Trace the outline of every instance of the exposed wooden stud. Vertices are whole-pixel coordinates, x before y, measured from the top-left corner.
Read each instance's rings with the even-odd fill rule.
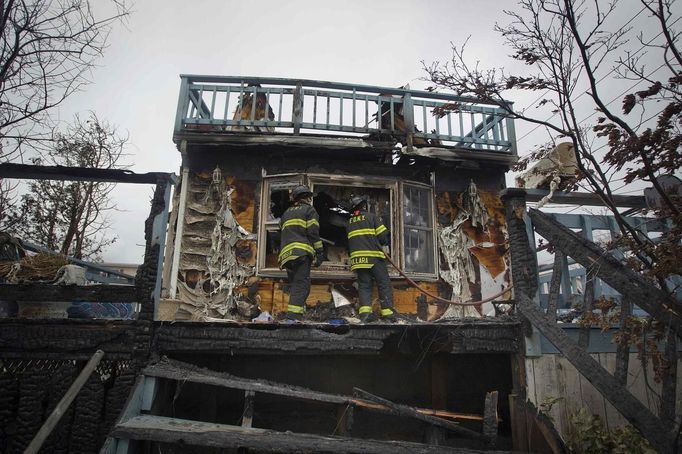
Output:
[[[247,389],[244,393],[245,402],[244,400],[244,409],[243,413],[241,426],[247,428],[251,428],[253,422],[254,402],[255,392]]]
[[[498,427],[498,391],[492,391],[487,393],[486,394],[484,408],[483,435],[489,438],[490,442],[490,446],[495,446],[497,437]]]
[[[177,220],[175,230],[175,235],[173,249],[173,256],[170,274],[169,294],[170,298],[175,298],[177,294],[177,286],[179,263],[182,250],[182,238],[184,230],[184,225],[186,208],[187,196],[190,184],[189,177],[189,170],[188,166],[184,166],[182,174],[181,184],[181,188]]]

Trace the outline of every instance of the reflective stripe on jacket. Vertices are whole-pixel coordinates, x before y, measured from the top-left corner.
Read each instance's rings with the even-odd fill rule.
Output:
[[[280,219],[281,239],[278,260],[280,268],[283,268],[284,264],[299,257],[306,255],[314,256],[317,251],[322,251],[322,242],[319,235],[319,218],[317,212],[312,206],[305,203],[297,203],[287,209]]]
[[[384,226],[379,217],[371,213],[363,211],[356,211],[350,218],[348,223],[347,234],[350,257],[351,270],[366,268],[371,268],[380,260],[385,259],[385,254],[380,246],[389,244],[390,235],[388,229]]]

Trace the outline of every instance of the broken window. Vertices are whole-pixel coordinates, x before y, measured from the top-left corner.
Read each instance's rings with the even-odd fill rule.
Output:
[[[279,218],[289,205],[289,191],[298,184],[308,184],[315,194],[313,204],[319,215],[321,236],[324,248],[324,261],[321,267],[313,269],[313,276],[326,275],[330,277],[349,278],[354,275],[350,270],[346,227],[351,208],[348,203],[352,197],[358,195],[368,196],[368,210],[380,217],[391,232],[390,252],[394,262],[413,275],[425,278],[436,278],[434,233],[433,194],[430,186],[414,183],[404,183],[395,179],[313,174],[303,175],[284,175],[263,177],[262,203],[261,218],[262,225],[259,245],[265,244],[265,248],[259,247],[258,273],[263,276],[281,276],[283,272],[278,269],[277,256],[279,252]]]

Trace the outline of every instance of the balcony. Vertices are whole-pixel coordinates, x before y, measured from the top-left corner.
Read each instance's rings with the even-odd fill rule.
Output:
[[[412,152],[416,149],[435,149],[456,152],[468,152],[512,158],[516,157],[514,122],[500,105],[481,103],[478,99],[423,91],[307,80],[270,78],[220,76],[181,75],[181,85],[174,130],[174,140],[220,140],[229,141],[230,136],[258,135],[265,142],[267,136],[298,138],[355,139],[366,143],[362,146],[388,142],[391,147],[401,144],[404,152]],[[444,107],[453,110],[447,113],[438,113]]]

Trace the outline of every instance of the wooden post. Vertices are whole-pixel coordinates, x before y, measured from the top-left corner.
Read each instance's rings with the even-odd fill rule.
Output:
[[[515,294],[521,293],[526,295],[530,298],[534,298],[537,292],[538,284],[537,257],[531,246],[526,223],[526,190],[515,188],[509,188],[501,192],[501,198],[505,205],[505,210],[511,255],[511,265]]]
[[[498,428],[498,413],[497,409],[498,399],[498,391],[494,391],[486,393],[484,409],[483,434],[490,439],[489,443],[492,448],[496,445]]]
[[[302,84],[303,83],[299,82],[294,89],[292,113],[293,131],[294,135],[299,135],[303,118],[303,106],[304,96]]]
[[[177,286],[179,263],[182,246],[182,237],[184,232],[184,228],[186,205],[187,196],[190,184],[188,163],[183,163],[184,166],[180,183],[181,184],[179,205],[175,230],[171,269],[170,274],[169,294],[170,298],[176,298],[177,292]],[[186,141],[182,141],[181,148],[186,148]]]
[[[90,359],[83,369],[39,430],[23,454],[36,454],[40,449],[52,431],[56,426],[92,373],[96,368],[104,355],[103,350],[97,350]]]
[[[244,427],[251,428],[253,421],[254,401],[255,391],[246,390],[244,394],[245,396],[244,409],[241,426]]]
[[[548,303],[546,314],[549,322],[556,322],[557,318],[557,310],[562,276],[563,268],[563,255],[560,250],[555,250],[555,254],[551,280],[549,288]]]
[[[584,294],[584,313],[587,314],[591,312],[595,296],[596,272],[594,268],[586,268],[586,280]],[[578,344],[582,349],[587,349],[589,345],[590,339],[591,326],[584,326],[580,328]]]
[[[410,93],[405,93],[403,96],[403,115],[406,131],[406,144],[408,153],[412,153],[413,149],[414,121],[414,106],[411,97]]]

